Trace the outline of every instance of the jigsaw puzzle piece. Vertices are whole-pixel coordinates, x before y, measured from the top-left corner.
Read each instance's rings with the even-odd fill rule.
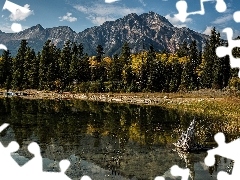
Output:
[[[181,176],[182,178],[182,180],[188,180],[189,174],[190,174],[190,170],[187,168],[188,169],[183,169],[176,165],[175,165],[171,167],[171,174],[174,176]]]
[[[7,51],[7,47],[3,44],[0,44],[0,49],[2,49],[6,51]]]
[[[25,179],[26,179],[25,177],[27,174],[27,179],[34,179],[36,177],[40,177],[42,172],[43,172],[43,164],[39,145],[35,142],[31,142],[28,147],[28,151],[34,155],[34,157],[21,167],[21,173],[24,178]]]
[[[0,169],[1,177],[8,177],[8,179],[18,179],[20,171],[21,170],[20,167],[14,159],[12,158],[11,153],[16,152],[19,148],[19,146],[17,142],[13,141],[6,147],[4,147],[1,142],[0,145],[0,160],[1,158]]]
[[[157,178],[156,176],[154,180],[165,180],[165,178],[161,176],[157,176]]]
[[[191,171],[187,168],[188,169],[183,169],[176,165],[175,165],[171,167],[170,170],[170,171],[172,175],[173,176],[178,177],[176,176],[180,176],[183,178],[180,180],[188,180],[190,172]],[[158,176],[153,180],[164,180],[166,179],[162,176]]]
[[[235,161],[239,159],[240,161],[240,158],[237,154],[239,153],[240,147],[240,139],[235,140],[229,143],[225,143],[225,137],[223,133],[217,133],[214,138],[218,145],[218,147],[210,150],[208,150],[208,154],[206,158],[205,159],[205,164],[209,166],[213,166],[215,162],[215,159],[214,156],[217,155],[230,159]],[[214,161],[211,160],[213,160],[214,158]]]
[[[1,125],[0,128],[0,132],[1,132],[9,126],[9,124],[7,123],[5,123]],[[1,44],[0,46],[1,48]]]
[[[240,47],[240,41],[239,39],[235,40],[231,39],[233,38],[233,30],[230,28],[226,28],[222,31],[225,33],[226,33],[228,42],[228,46],[227,47],[225,46],[220,46],[216,48],[216,52],[217,56],[221,58],[222,57],[227,56],[225,55],[229,55],[230,60],[230,64],[231,68],[240,68],[240,58],[235,58],[232,54],[232,52],[233,48]],[[239,78],[240,76],[240,70],[239,72]]]
[[[235,22],[240,23],[240,11],[236,11],[233,15],[233,18]]]
[[[70,162],[67,160],[62,160],[59,164],[61,172],[60,173],[58,172],[43,172],[42,175],[42,179],[47,180],[57,179],[60,180],[71,180],[65,173],[69,166],[70,166]]]
[[[219,13],[225,12],[227,8],[226,3],[225,4],[224,0],[216,0],[217,2],[215,8]]]
[[[222,171],[220,171],[217,176],[217,179],[220,180],[235,180],[231,178],[233,177],[232,176],[226,172]]]
[[[81,177],[81,180],[92,180],[89,176],[85,175]]]
[[[212,1],[210,0],[200,0],[200,4],[201,8],[199,11],[191,12],[187,12],[188,6],[187,2],[184,0],[179,0],[176,4],[176,9],[178,10],[178,14],[175,15],[175,17],[177,17],[181,22],[185,22],[187,17],[190,15],[198,14],[200,15],[204,15],[205,13],[204,5],[203,3],[208,1]],[[226,11],[227,7],[225,1],[223,0],[216,0],[216,4],[215,9],[219,12],[221,13]]]
[[[188,6],[186,1],[183,1],[181,0],[177,2],[176,5],[176,9],[178,10],[178,14],[175,15],[175,17],[179,19],[181,22],[185,22],[187,17],[188,17],[189,13],[187,13],[187,10]]]
[[[210,150],[207,152],[208,154],[206,158],[205,159],[205,164],[209,166],[213,166],[215,163],[215,155],[218,155],[229,159],[234,160],[234,166],[232,170],[232,174],[230,176],[228,173],[224,172],[219,172],[218,177],[218,179],[222,179],[220,180],[227,179],[238,179],[240,176],[240,170],[239,172],[240,166],[240,157],[238,156],[240,148],[240,139],[237,139],[229,143],[225,143],[225,137],[223,133],[217,133],[214,138],[218,145],[218,147]]]

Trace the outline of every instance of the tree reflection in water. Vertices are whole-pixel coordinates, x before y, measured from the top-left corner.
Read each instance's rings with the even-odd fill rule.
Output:
[[[214,144],[213,139],[213,135],[219,131],[224,132],[228,140],[238,136],[231,129],[236,127],[236,124],[223,118],[218,118],[217,123],[213,123],[215,119],[201,115],[182,113],[160,107],[130,105],[124,104],[113,104],[94,102],[90,102],[75,100],[68,101],[46,100],[29,100],[17,98],[0,99],[0,119],[1,123],[10,123],[10,129],[2,133],[1,141],[6,144],[14,139],[19,143],[21,147],[18,153],[30,159],[32,155],[27,152],[27,146],[31,141],[35,141],[40,144],[42,156],[58,162],[63,159],[73,157],[72,164],[68,173],[71,178],[78,177],[85,174],[97,178],[104,177],[126,179],[136,178],[137,179],[154,179],[154,177],[164,174],[172,165],[176,164],[182,167],[190,167],[192,179],[197,179],[204,174],[214,171],[212,176],[216,176],[216,168],[207,168],[201,165],[205,157],[205,153],[195,154],[189,154],[178,156],[176,152],[171,152],[173,147],[172,143],[177,141],[181,131],[187,127],[195,115],[198,123],[196,129],[197,137],[197,141],[203,144]],[[230,163],[221,161],[217,166]]]

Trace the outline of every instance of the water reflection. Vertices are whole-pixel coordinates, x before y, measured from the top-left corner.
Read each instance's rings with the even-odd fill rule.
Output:
[[[152,179],[159,175],[164,175],[167,179],[171,178],[169,169],[172,165],[176,164],[182,167],[188,167],[191,171],[191,179],[211,179],[216,176],[217,171],[226,168],[230,161],[228,160],[221,160],[216,163],[217,167],[206,167],[203,162],[206,155],[205,153],[194,154],[192,153],[183,154],[172,151],[173,146],[172,143],[176,142],[182,131],[186,129],[195,115],[186,113],[179,113],[175,111],[158,107],[129,105],[123,104],[113,104],[81,101],[77,100],[69,101],[43,100],[25,100],[18,98],[13,98],[9,99],[0,99],[0,119],[1,123],[10,123],[11,126],[1,134],[1,141],[6,146],[10,141],[15,140],[20,144],[21,148],[15,156],[26,161],[33,156],[27,152],[27,145],[32,141],[39,143],[42,155],[46,162],[44,166],[44,170],[58,170],[58,162],[63,159],[68,158],[72,162],[70,169],[66,172],[72,179],[81,177],[83,175],[89,175],[94,179]],[[216,120],[203,116],[196,116],[197,123],[197,139],[200,143],[208,145],[213,145],[213,135],[220,131],[224,132],[228,140],[238,137],[231,128],[236,128],[236,124],[228,121],[222,118]]]

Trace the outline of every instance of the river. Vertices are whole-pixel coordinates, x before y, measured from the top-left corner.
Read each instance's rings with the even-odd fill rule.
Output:
[[[233,163],[228,159],[216,156],[216,164],[212,167],[207,167],[204,163],[204,159],[208,153],[204,152],[186,153],[173,151],[174,147],[172,143],[176,142],[182,131],[187,129],[194,116],[197,120],[196,133],[196,141],[204,145],[217,147],[213,137],[218,131],[224,131],[227,141],[237,138],[238,134],[226,129],[229,124],[226,119],[222,118],[214,119],[214,118],[202,115],[190,114],[186,112],[179,112],[161,107],[132,105],[128,104],[119,104],[73,100],[32,100],[17,98],[0,99],[0,118],[1,124],[9,122],[10,126],[0,134],[0,140],[4,146],[14,140],[19,143],[20,149],[12,156],[21,166],[34,156],[28,152],[27,147],[32,140],[39,144],[44,162],[43,169],[46,171],[59,171],[58,163],[63,159],[70,159],[71,165],[66,173],[71,179],[79,179],[83,175],[87,175],[94,179],[116,179],[149,180],[162,175],[168,179],[177,179],[171,176],[169,169],[175,164],[183,168],[189,167],[190,171],[190,179],[201,180],[216,179],[217,173],[221,170],[225,170]]]

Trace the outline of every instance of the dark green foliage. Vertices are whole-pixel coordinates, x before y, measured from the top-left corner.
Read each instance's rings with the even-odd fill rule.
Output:
[[[84,48],[81,43],[66,41],[62,49],[58,49],[50,40],[46,41],[41,51],[36,54],[34,50],[29,47],[26,40],[22,40],[16,57],[11,57],[9,51],[4,51],[1,57],[0,66],[0,87],[8,89],[12,88],[17,90],[26,89],[54,90],[58,92],[66,91],[83,92],[176,92],[180,90],[190,91],[202,88],[211,88],[222,89],[229,86],[229,78],[237,79],[238,69],[231,69],[228,56],[222,58],[218,58],[215,51],[217,47],[223,45],[227,46],[226,42],[221,40],[220,35],[214,28],[210,37],[206,42],[203,52],[198,50],[196,40],[190,43],[184,42],[180,45],[176,54],[171,54],[166,51],[157,53],[152,45],[146,50],[138,54],[132,54],[128,42],[123,43],[121,54],[112,56],[114,58],[104,57],[104,49],[100,44],[96,48],[96,56],[90,57],[84,53]],[[235,48],[232,53],[236,57],[240,57],[240,53],[239,48]]]
[[[103,47],[100,45],[98,45],[96,49],[97,54],[96,58],[98,62],[101,62],[102,60],[103,55],[105,54],[103,50]]]
[[[186,56],[190,55],[189,54],[189,50],[188,45],[186,41],[184,41],[183,44],[182,43],[177,51],[178,58],[179,56],[180,58]]]
[[[69,41],[67,41],[64,45],[63,49],[61,51],[60,57],[59,59],[60,79],[62,86],[62,90],[66,90],[65,89],[70,83],[70,76],[69,72],[70,68],[70,64],[72,60],[72,53],[73,53],[71,49],[71,42]]]
[[[35,84],[37,79],[38,73],[37,74],[38,70],[37,64],[35,64],[37,60],[36,61],[36,56],[34,50],[29,47],[28,46],[26,53],[25,61],[23,66],[24,70],[23,81],[23,88],[26,89],[30,88],[35,86],[35,89],[37,86]]]
[[[15,89],[20,90],[24,88],[24,66],[26,60],[27,62],[26,56],[27,48],[28,50],[27,44],[28,44],[26,40],[22,40],[16,56],[13,60],[13,67],[12,84],[12,88]]]
[[[48,40],[45,44],[42,50],[40,58],[39,67],[39,89],[44,90],[42,89],[48,90],[52,90],[58,86],[58,83],[55,81],[58,80],[60,77],[60,70],[59,65],[60,65],[58,61],[60,56],[60,50],[56,48],[56,46],[50,42],[52,41],[50,40]]]
[[[221,89],[227,86],[230,76],[231,76],[230,71],[231,70],[229,62],[229,58],[228,56],[221,58],[217,57],[216,52],[216,48],[220,46],[224,45],[224,43],[221,39],[220,37],[220,33],[216,32],[217,31],[214,27],[211,33],[210,40],[206,42],[205,51],[204,49],[203,55],[205,63],[205,64],[201,78],[202,86],[206,88],[212,88]]]
[[[11,88],[12,74],[12,56],[11,58],[9,50],[5,51],[4,51],[2,55],[2,60],[0,62],[0,83],[1,87],[6,88],[7,90]]]

